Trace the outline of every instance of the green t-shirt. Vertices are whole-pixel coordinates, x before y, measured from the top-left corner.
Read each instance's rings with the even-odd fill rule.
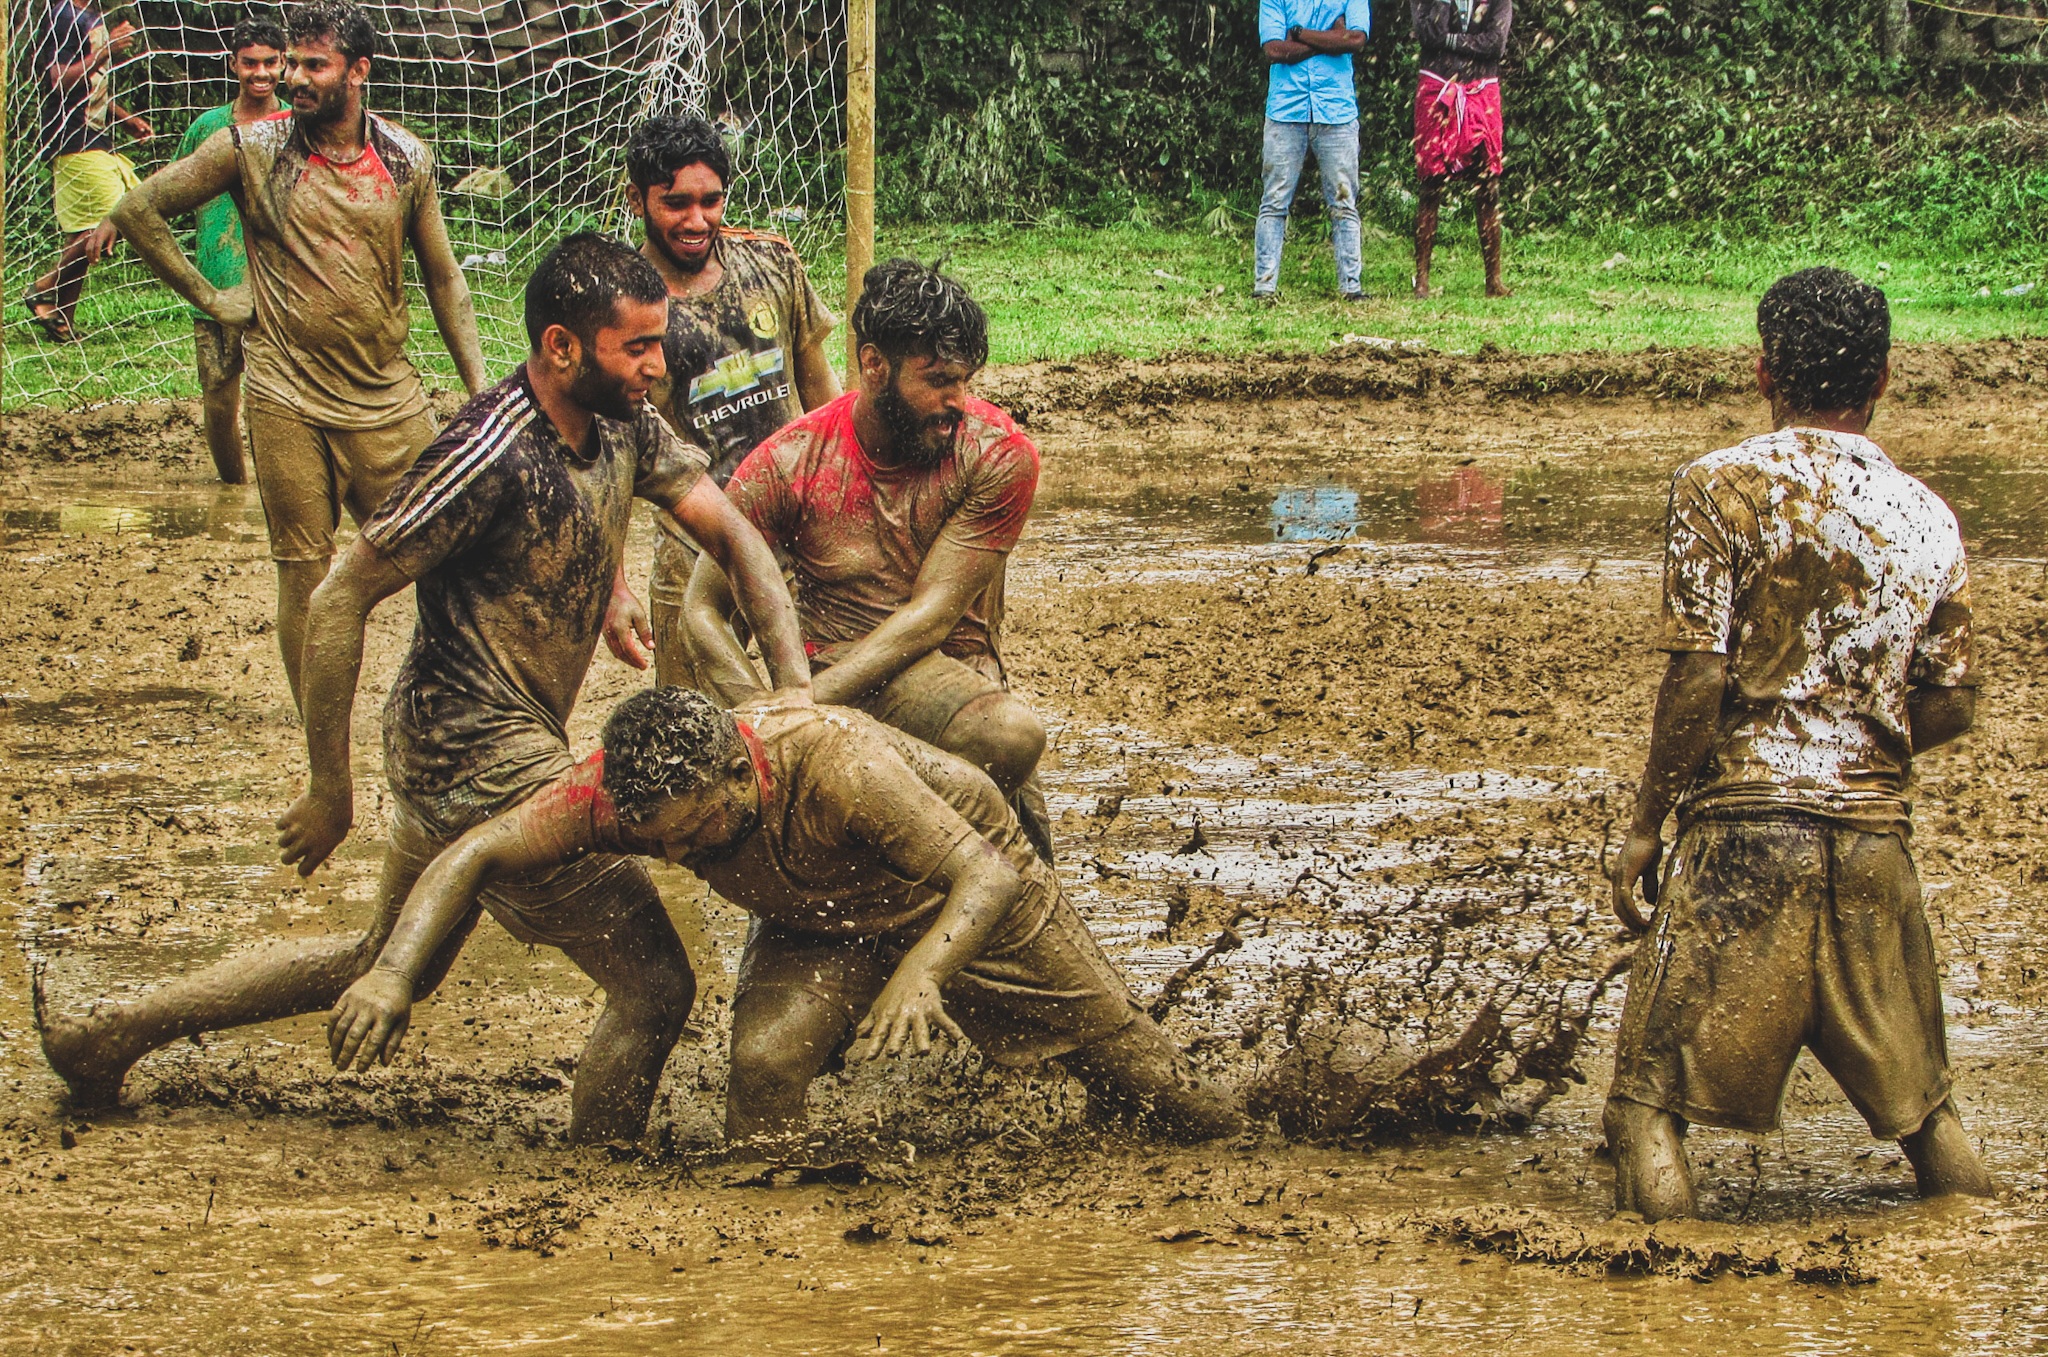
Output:
[[[199,272],[216,287],[227,288],[242,285],[246,274],[246,258],[239,214],[231,194],[222,194],[198,208],[195,260]],[[213,134],[232,125],[234,106],[232,102],[201,113],[188,127],[177,150],[177,159],[189,158]],[[194,319],[212,319],[203,310],[190,308]],[[289,107],[280,101],[280,112]]]

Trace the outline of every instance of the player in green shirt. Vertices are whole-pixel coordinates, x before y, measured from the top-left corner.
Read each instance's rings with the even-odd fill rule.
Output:
[[[247,479],[239,422],[240,380],[243,367],[242,335],[194,307],[196,367],[203,394],[204,425],[208,446],[222,482],[239,485]],[[236,100],[200,114],[185,132],[177,153],[179,160],[190,156],[215,132],[290,111],[275,95],[286,39],[277,23],[246,19],[233,30],[229,66],[239,88]],[[196,268],[215,287],[232,288],[244,283],[246,261],[240,217],[232,196],[223,193],[197,210]]]

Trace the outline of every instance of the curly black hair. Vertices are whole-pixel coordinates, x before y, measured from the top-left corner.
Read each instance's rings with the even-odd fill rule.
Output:
[[[643,192],[652,187],[667,185],[678,171],[689,165],[701,163],[718,175],[721,185],[729,185],[731,177],[729,153],[717,127],[701,116],[658,114],[642,120],[631,132],[626,151],[628,180]]]
[[[288,11],[286,24],[292,43],[324,37],[329,39],[347,62],[351,63],[360,58],[374,56],[378,37],[376,30],[364,9],[348,0],[310,0]]]
[[[286,36],[281,26],[270,20],[251,17],[243,19],[233,29],[227,52],[232,56],[251,46],[267,46],[282,53],[287,45]]]
[[[561,324],[588,346],[594,342],[597,331],[613,321],[620,300],[666,304],[668,290],[659,272],[637,250],[596,232],[580,232],[563,239],[540,262],[526,284],[523,321],[531,344],[537,352],[548,326]]]
[[[911,355],[964,364],[978,370],[988,359],[987,315],[959,281],[917,261],[896,257],[870,268],[864,276],[861,296],[852,311],[852,325],[859,345],[873,344],[893,364]]]
[[[1878,389],[1890,348],[1890,320],[1887,299],[1880,289],[1836,267],[1814,267],[1782,277],[1765,292],[1758,305],[1758,327],[1763,341],[1764,365],[1786,404],[1800,412],[1851,410],[1867,405]]]
[[[600,737],[604,753],[603,786],[622,820],[630,824],[646,822],[665,800],[708,787],[744,748],[733,717],[695,689],[669,686],[639,690],[618,704],[608,716]]]

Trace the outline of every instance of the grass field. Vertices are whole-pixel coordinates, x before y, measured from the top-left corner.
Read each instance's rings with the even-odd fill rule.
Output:
[[[1320,218],[1299,223],[1287,252],[1279,305],[1258,304],[1248,296],[1251,242],[1247,224],[1230,236],[1176,227],[902,227],[884,231],[879,251],[947,261],[991,310],[993,363],[1008,364],[1102,353],[1141,358],[1182,351],[1218,354],[1315,351],[1350,334],[1421,340],[1439,350],[1472,351],[1487,343],[1525,353],[1751,343],[1755,298],[1777,275],[1809,264],[1832,263],[1883,283],[1892,300],[1895,338],[1902,342],[1953,342],[2048,332],[2048,286],[2012,294],[2044,280],[2041,259],[2028,251],[1950,253],[1913,240],[1868,240],[1845,228],[1834,238],[1802,232],[1733,241],[1712,233],[1616,227],[1588,236],[1545,231],[1509,235],[1507,274],[1517,296],[1500,302],[1481,297],[1478,257],[1468,217],[1457,214],[1439,247],[1435,278],[1443,294],[1424,302],[1407,296],[1412,259],[1407,239],[1367,226],[1365,284],[1376,299],[1360,304],[1338,303],[1326,231]],[[182,305],[129,259],[96,273],[80,316],[85,342],[64,349],[42,343],[16,296],[7,305],[6,407],[196,395],[190,371],[190,322]],[[515,362],[524,347],[517,320],[518,275],[489,269],[471,274],[489,359],[494,368]],[[417,298],[413,352],[428,372],[451,383],[454,371],[437,343],[423,298]],[[811,261],[820,290],[837,307],[843,264],[834,256]],[[457,253],[489,251],[492,241],[462,241]]]

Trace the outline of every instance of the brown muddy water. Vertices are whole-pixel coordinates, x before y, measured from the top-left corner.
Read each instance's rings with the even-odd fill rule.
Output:
[[[1068,890],[1138,991],[1215,1077],[1248,1091],[1328,1034],[1409,1053],[1442,1045],[1491,1002],[1503,1023],[1484,1089],[1431,1103],[1424,1126],[1379,1126],[1309,1145],[1265,1125],[1238,1143],[1165,1151],[1089,1122],[1076,1088],[951,1052],[820,1083],[809,1170],[727,1162],[719,1149],[726,1000],[744,921],[677,871],[657,875],[699,969],[702,997],[639,1153],[564,1149],[568,1079],[598,998],[569,964],[484,926],[389,1071],[334,1077],[308,1018],[176,1047],[138,1065],[120,1112],[67,1113],[35,1045],[24,991],[33,965],[58,1009],[83,1008],[273,934],[346,930],[367,907],[381,830],[375,713],[411,624],[401,601],[375,619],[356,725],[360,825],[334,867],[305,884],[275,867],[269,829],[303,766],[268,623],[272,586],[254,494],[205,484],[202,454],[120,485],[99,470],[14,471],[0,499],[0,691],[9,783],[0,828],[9,946],[0,960],[0,1347],[29,1351],[459,1352],[525,1348],[632,1352],[716,1344],[737,1352],[1641,1352],[2003,1352],[2048,1349],[2044,1056],[2041,665],[2048,659],[2048,443],[2038,403],[1980,391],[1951,409],[1888,408],[1882,441],[1955,504],[1977,560],[1987,682],[1980,731],[1923,766],[1916,848],[1944,961],[1961,1110],[2007,1194],[1995,1204],[1919,1204],[1896,1146],[1873,1142],[1823,1074],[1803,1064],[1776,1136],[1695,1132],[1691,1149],[1710,1220],[1652,1230],[1608,1223],[1598,1115],[1622,984],[1600,981],[1624,950],[1598,878],[1642,756],[1658,662],[1648,649],[1665,481],[1679,462],[1755,427],[1750,403],[1556,402],[1457,409],[1364,401],[1195,406],[1135,419],[1035,419],[1048,469],[1035,525],[1012,565],[1011,663],[1054,731],[1047,771]],[[602,660],[571,731],[580,748],[637,675]]]

